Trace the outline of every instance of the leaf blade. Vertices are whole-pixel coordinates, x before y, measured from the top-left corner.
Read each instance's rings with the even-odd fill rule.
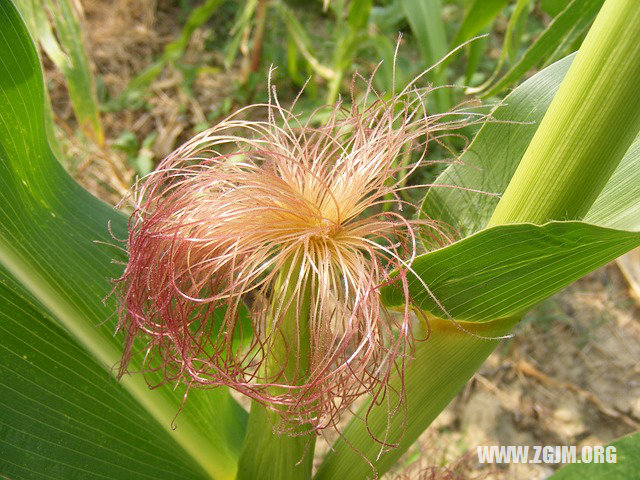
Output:
[[[581,480],[587,478],[591,480],[626,480],[634,477],[640,469],[640,432],[636,432],[613,442],[604,448],[615,447],[616,460],[615,463],[590,463],[576,463],[564,466],[549,477],[549,480]]]
[[[411,266],[414,273],[409,275],[409,291],[412,299],[418,307],[440,317],[472,322],[477,321],[483,322],[518,315],[595,269],[640,245],[640,233],[615,230],[579,222],[551,222],[541,226],[530,224],[515,224],[496,226],[479,232],[451,245],[416,258]],[[385,287],[382,298],[390,307],[403,304],[403,294],[398,288]],[[430,295],[422,286],[428,285]]]
[[[516,315],[491,322],[458,322],[466,332],[472,332],[485,338],[474,337],[457,329],[449,322],[436,318],[430,320],[431,336],[427,342],[416,344],[415,358],[407,365],[403,379],[396,375],[391,382],[392,390],[401,391],[402,385],[406,387],[407,409],[407,423],[403,426],[401,414],[389,416],[385,403],[368,416],[369,430],[362,421],[353,420],[318,469],[317,479],[339,478],[354,479],[372,475],[371,467],[361,458],[361,454],[375,466],[379,475],[387,471],[410,446],[464,384],[471,375],[465,366],[474,371],[497,344],[486,338],[506,334],[519,317]],[[473,158],[463,156],[460,162],[452,165],[437,179],[439,184],[501,193],[508,183],[537,126],[570,64],[571,56],[544,70],[517,88],[496,111],[495,117],[503,123],[489,123],[483,126],[469,148],[475,154]],[[462,237],[471,235],[484,227],[491,216],[497,200],[489,196],[458,189],[433,188],[425,201],[427,213],[434,219],[445,221],[462,230]],[[387,432],[391,443],[403,433],[399,446],[381,455],[382,445],[371,438],[371,433],[384,440]],[[622,201],[621,211],[628,212],[638,207],[637,181],[634,189]],[[640,158],[631,148],[619,168],[627,162],[628,171],[638,175]],[[626,222],[626,218],[614,213],[607,217],[605,213],[600,226],[582,224],[582,228],[597,230],[614,225],[616,217]],[[630,240],[624,249],[632,247],[640,234],[632,231],[617,232]],[[495,162],[499,171],[503,169],[508,173],[492,180],[489,174]],[[620,187],[620,179],[616,179],[616,171],[603,192]],[[466,224],[462,216],[476,213],[478,218]],[[365,418],[369,404],[365,404],[358,413],[359,418]],[[433,200],[438,195],[444,207]],[[462,336],[457,339],[446,338],[452,336]],[[448,389],[452,382],[456,388]],[[607,208],[604,201],[602,211]],[[474,330],[484,327],[488,330]]]
[[[593,19],[602,5],[603,0],[575,0],[566,7],[552,22],[539,38],[530,46],[519,60],[499,79],[483,93],[483,97],[487,98],[495,95],[512,85],[525,74],[528,70],[544,60],[548,55],[552,56],[559,46],[563,44],[565,37],[571,36],[577,25],[581,29],[585,28],[585,23]]]
[[[495,121],[485,123],[458,161],[448,167],[436,180],[433,187],[429,189],[421,207],[421,216],[439,220],[453,226],[464,237],[485,227],[498,202],[498,197],[472,191],[490,192],[499,195],[505,190],[535,131],[573,59],[572,55],[544,70],[544,75],[537,75],[528,80],[510,94],[504,100],[491,114]],[[463,187],[463,189],[438,187],[447,186]]]
[[[494,121],[484,124],[465,152],[437,178],[425,197],[421,208],[420,217],[442,221],[454,227],[464,238],[485,227],[494,211],[500,196],[505,190],[559,86],[576,55],[570,55],[550,66],[526,81],[507,96],[493,112]],[[588,223],[613,228],[634,231],[640,231],[640,206],[637,201],[640,182],[640,136],[638,136],[625,155],[584,219]],[[493,193],[489,195],[475,191]]]
[[[435,64],[446,56],[448,52],[448,45],[443,21],[441,17],[442,9],[440,0],[401,0],[401,6],[413,34],[416,38],[423,62],[423,67],[427,68]],[[444,87],[434,92],[437,112],[444,112],[448,110],[451,104],[450,91]],[[430,79],[437,85],[447,85],[446,74],[443,63],[430,72]]]
[[[68,333],[54,323],[4,271],[0,268],[0,330],[3,340],[0,346],[0,422],[3,434],[0,440],[3,444],[0,471],[12,478],[35,478],[45,472],[63,471],[88,478],[184,478],[180,472],[197,479],[207,478],[206,474],[162,429],[146,412],[133,409],[130,396],[122,386],[116,383],[102,367],[75,343]],[[111,461],[115,454],[120,461],[116,464]],[[23,449],[28,444],[36,448]]]
[[[466,12],[462,22],[451,44],[454,48],[479,33],[488,25],[493,21],[509,2],[509,0],[474,0]]]
[[[114,337],[115,304],[113,298],[101,303],[110,290],[109,279],[119,276],[121,267],[112,263],[112,259],[124,260],[108,230],[108,222],[117,238],[126,238],[126,218],[85,191],[70,178],[50,152],[44,127],[43,84],[38,58],[30,38],[11,2],[0,2],[0,261],[56,318],[109,371],[120,358],[120,340]],[[123,378],[123,384],[144,409],[149,410],[168,436],[173,437],[212,477],[231,478],[234,474],[246,423],[246,413],[224,392],[214,396],[202,391],[192,391],[178,419],[179,428],[172,430],[171,424],[183,400],[184,388],[173,391],[167,388],[150,391],[140,374]]]

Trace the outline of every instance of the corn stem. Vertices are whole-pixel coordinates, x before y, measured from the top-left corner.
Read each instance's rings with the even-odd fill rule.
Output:
[[[271,330],[278,328],[273,334],[274,340],[273,345],[268,351],[265,378],[278,376],[280,383],[287,382],[293,385],[302,383],[307,379],[310,338],[308,319],[311,306],[310,287],[302,283],[304,291],[300,292],[298,283],[300,267],[300,262],[288,261],[282,267],[274,287],[272,302]],[[311,479],[311,472],[315,439],[314,434],[303,434],[309,427],[301,426],[289,434],[278,434],[273,432],[274,426],[279,420],[279,415],[253,400],[243,450],[240,458],[237,480],[263,479],[267,480],[292,479]],[[286,393],[282,387],[271,387],[280,393]],[[285,312],[278,311],[281,307]]]
[[[607,0],[602,8],[544,117],[490,221],[489,226],[509,223],[530,222],[539,224],[551,220],[563,220],[580,219],[585,215],[609,179],[640,129],[640,56],[638,49],[640,42],[640,3],[636,0]]]

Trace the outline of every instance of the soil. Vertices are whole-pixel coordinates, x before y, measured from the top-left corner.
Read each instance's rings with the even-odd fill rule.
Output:
[[[628,285],[615,263],[591,274],[535,308],[515,329],[513,338],[503,342],[461,392],[386,478],[434,479],[439,478],[544,479],[552,472],[554,467],[545,465],[511,465],[503,469],[478,464],[474,449],[479,445],[600,445],[640,428],[640,305],[630,294]],[[88,53],[109,97],[118,96],[132,77],[157,57],[166,43],[176,37],[181,27],[174,2],[149,0],[82,0]],[[109,145],[124,131],[132,131],[141,142],[151,131],[157,131],[159,141],[154,144],[152,154],[156,161],[164,157],[183,139],[193,134],[196,125],[208,121],[207,113],[218,108],[238,76],[237,68],[229,72],[216,67],[199,75],[190,96],[180,88],[181,72],[168,66],[151,86],[151,93],[144,107],[103,113],[103,121]],[[62,143],[66,154],[75,159],[67,165],[76,178],[91,191],[111,203],[119,202],[136,177],[125,155],[110,149],[97,149],[68,134]],[[73,116],[61,75],[45,60],[48,81],[57,122],[64,132],[74,132]],[[220,65],[222,61],[204,47],[207,34],[205,29],[195,34],[186,52],[188,62]]]

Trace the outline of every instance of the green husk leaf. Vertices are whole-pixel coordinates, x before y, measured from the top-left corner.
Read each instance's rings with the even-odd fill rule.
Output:
[[[422,216],[443,221],[455,227],[464,237],[480,230],[486,226],[498,202],[499,197],[453,188],[440,188],[436,185],[451,185],[499,194],[504,192],[561,82],[576,55],[571,55],[548,67],[519,86],[495,109],[493,116],[498,122],[489,122],[482,127],[468,148],[456,163],[448,167],[435,181],[436,187],[430,189],[425,198],[421,212]],[[640,205],[638,201],[640,180],[640,134],[625,154],[617,168],[584,218],[585,222],[621,230],[640,231]]]
[[[543,223],[549,220],[570,220],[584,218],[607,184],[640,131],[640,59],[636,54],[640,36],[640,8],[635,0],[608,0],[600,11],[518,166],[492,216],[489,225],[526,222]]]
[[[305,480],[310,478],[313,464],[313,453],[316,435],[309,433],[309,426],[299,426],[295,428],[300,434],[277,434],[273,432],[274,426],[281,420],[278,414],[256,401],[252,401],[243,449],[239,460],[237,480],[252,480],[258,478],[266,480],[277,480],[285,478],[291,480]],[[308,315],[311,305],[310,287],[307,283],[303,293],[297,291],[297,278],[289,270],[300,271],[300,263],[293,265],[291,260],[282,266],[272,292],[280,292],[286,304],[300,293],[301,305],[294,307],[295,302],[280,313],[279,308],[280,302],[276,300],[271,308],[279,311],[278,324],[280,334],[269,347],[269,355],[264,365],[265,376],[283,375],[279,382],[288,379],[287,383],[293,383],[295,378],[300,385],[308,376],[308,365],[310,338]],[[272,394],[284,393],[282,387],[272,387]],[[277,320],[271,318],[270,323]]]
[[[421,208],[422,216],[442,221],[454,227],[464,237],[469,235],[485,227],[497,205],[499,197],[471,191],[476,190],[500,194],[505,190],[515,170],[573,59],[573,55],[560,61],[525,82],[506,97],[491,115],[497,121],[489,121],[483,125],[469,146],[457,161],[446,169],[435,181],[435,186],[428,191]],[[453,185],[464,189],[438,187],[438,185]]]

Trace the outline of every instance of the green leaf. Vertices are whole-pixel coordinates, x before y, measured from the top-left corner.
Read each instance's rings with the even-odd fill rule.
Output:
[[[111,207],[93,197],[72,180],[52,155],[45,135],[43,82],[38,58],[30,38],[17,12],[10,2],[0,2],[0,263],[64,328],[68,335],[107,372],[119,361],[122,338],[113,336],[116,310],[113,297],[103,300],[112,288],[108,279],[118,277],[122,267],[111,260],[125,260],[108,230],[108,222],[115,237],[125,239],[127,232],[126,218]],[[210,392],[193,389],[176,421],[177,429],[170,427],[184,399],[184,388],[168,386],[151,391],[140,374],[124,377],[121,384],[129,394],[128,408],[149,415],[163,430],[167,442],[177,443],[191,458],[185,461],[195,463],[212,478],[233,478],[246,422],[246,414],[223,390],[212,396]],[[4,428],[1,439],[20,451],[38,453],[39,445],[28,436],[14,437]],[[30,428],[23,417],[15,416],[10,426],[24,430]],[[52,365],[47,373],[54,376],[67,375]],[[57,468],[61,478],[70,478],[61,463]],[[28,388],[28,383],[11,385],[17,392]],[[111,460],[115,465],[122,460],[114,454]],[[166,455],[159,447],[155,454]],[[67,463],[64,457],[57,460]]]
[[[489,86],[499,74],[507,58],[513,59],[520,46],[521,36],[524,29],[524,25],[527,19],[527,14],[533,6],[530,0],[517,0],[506,30],[504,35],[503,48],[497,64],[492,75],[482,85],[470,89],[470,93],[481,91]],[[472,46],[479,43],[479,39],[472,44]],[[472,61],[471,55],[468,62]]]
[[[422,216],[443,221],[453,226],[465,237],[485,227],[497,205],[499,197],[471,191],[490,192],[499,195],[504,192],[575,55],[571,55],[548,67],[519,86],[495,109],[493,116],[495,120],[484,124],[458,162],[448,167],[435,181],[435,187],[429,190],[422,205]],[[612,176],[584,219],[586,222],[617,229],[639,231],[640,227],[640,206],[637,201],[640,182],[640,136],[638,136],[623,158]],[[437,187],[437,185],[453,186],[462,188]]]
[[[519,224],[502,225],[484,230],[451,245],[418,257],[410,266],[416,276],[409,274],[409,290],[412,299],[418,307],[442,318],[451,317],[457,320],[484,322],[520,314],[595,269],[640,245],[640,233],[620,231],[579,222],[552,222],[545,225]],[[395,306],[403,304],[403,294],[397,287],[384,287],[383,299],[387,305]],[[427,292],[423,285],[429,286]]]
[[[302,25],[297,19],[293,12],[283,3],[278,2],[274,4],[280,15],[289,35],[297,47],[302,56],[316,73],[326,79],[334,79],[337,73],[320,63],[314,50],[313,43]]]
[[[507,56],[511,59],[515,58],[520,48],[523,35],[526,33],[526,26],[529,15],[534,6],[534,2],[531,0],[517,0],[515,6],[505,33],[505,47]]]
[[[357,479],[372,476],[371,463],[380,475],[389,470],[468,380],[476,369],[496,346],[497,341],[486,338],[507,334],[519,315],[484,323],[457,321],[458,329],[448,320],[430,318],[430,339],[416,345],[414,359],[407,365],[403,379],[396,376],[392,379],[390,393],[406,388],[407,408],[405,418],[400,411],[390,417],[387,402],[372,407],[366,403],[346,428],[318,470],[317,479]],[[507,262],[517,269],[521,266],[510,254],[531,250],[538,253],[536,258],[520,258],[531,267],[520,271],[525,287],[534,290],[530,280],[548,278],[556,282],[554,287],[543,282],[535,287],[541,289],[562,288],[560,278],[552,264],[553,258],[566,265],[567,277],[572,277],[636,245],[640,233],[609,230],[610,226],[638,230],[638,188],[640,184],[640,149],[636,140],[586,217],[591,222],[596,215],[602,226],[576,222],[558,222],[542,226],[524,225],[501,226],[479,233],[443,249],[456,253],[460,244],[473,246],[484,241],[491,250],[491,261],[463,254],[467,261],[466,266],[485,267],[466,271],[434,252],[423,257],[445,262],[455,276],[450,280],[448,269],[432,269],[431,265],[423,264],[425,271],[429,271],[429,288],[436,280],[439,300],[441,295],[466,295],[470,302],[454,311],[476,321],[483,307],[479,297],[465,292],[455,282],[467,282],[466,276],[483,275],[493,268],[505,284],[500,287],[506,298],[506,286],[514,287],[521,281],[502,269]],[[460,160],[451,166],[437,179],[439,184],[500,193],[504,190],[571,62],[571,56],[545,69],[517,88],[494,113],[497,121],[485,124]],[[432,189],[425,200],[424,209],[430,216],[458,227],[464,236],[472,235],[486,225],[497,203],[495,196],[441,187]],[[541,299],[533,292],[528,298],[513,297],[515,306],[498,303],[492,314],[513,312]],[[502,255],[495,251],[495,241],[506,232],[523,235],[522,229],[530,229],[526,245],[516,245],[507,238],[500,242]],[[479,292],[501,300],[490,284],[487,288],[475,278],[474,287]],[[425,306],[437,310],[429,296],[416,290],[415,279],[412,287]],[[380,440],[400,445],[387,451],[371,435]],[[560,258],[552,245],[554,241],[570,258]],[[413,269],[424,260],[416,259]],[[546,264],[541,273],[535,269]]]
[[[451,44],[453,48],[461,44],[479,33],[493,21],[509,2],[509,0],[474,0],[466,11],[459,29]]]
[[[563,467],[549,477],[549,480],[581,480],[585,479],[594,480],[625,480],[636,478],[640,468],[640,432],[636,432],[611,443],[604,448],[615,447],[615,463],[592,463],[594,458],[589,464],[584,462],[572,464]],[[580,453],[578,450],[577,457],[580,460]]]
[[[100,145],[104,145],[105,140],[97,100],[95,83],[88,56],[84,49],[83,34],[80,21],[74,9],[68,0],[20,0],[20,4],[23,12],[30,10],[33,15],[34,36],[39,40],[44,50],[51,59],[64,75],[71,102],[78,124],[85,135]],[[55,31],[54,35],[47,14],[47,9],[50,13]]]
[[[335,44],[333,51],[332,70],[335,74],[329,83],[326,104],[333,104],[336,100],[341,89],[344,76],[353,65],[354,58],[357,54],[365,45],[368,37],[366,29],[368,25],[370,15],[372,7],[372,0],[354,0],[350,2],[346,11],[346,22],[341,20],[334,26]],[[340,4],[342,12],[344,10],[344,4]],[[334,8],[340,8],[337,4]]]
[[[54,36],[45,11],[34,7],[39,0],[15,0],[15,3],[32,35],[40,44],[47,54],[55,64],[66,61],[65,54],[61,51],[57,41]],[[57,141],[55,132],[56,128],[49,93],[46,88],[44,92],[45,98],[45,122],[50,146],[55,155],[60,155],[61,151]]]
[[[15,4],[19,10],[28,28],[32,35],[40,44],[45,52],[54,64],[60,69],[65,68],[68,64],[69,60],[59,44],[55,36],[51,25],[48,19],[46,10],[43,6],[43,0],[15,0]]]
[[[371,14],[370,18],[372,23],[376,25],[381,33],[392,35],[397,35],[400,24],[404,21],[405,17],[404,13],[400,7],[400,0],[394,0],[384,6],[380,5],[374,5],[371,10]]]
[[[178,37],[166,45],[160,58],[146,67],[130,81],[125,90],[116,98],[109,102],[108,108],[112,110],[119,110],[139,97],[142,91],[146,89],[162,71],[167,64],[174,62],[182,58],[194,32],[208,21],[217,10],[223,0],[207,0],[200,5],[192,10],[187,19]]]
[[[422,206],[423,216],[443,221],[457,229],[463,237],[484,228],[496,207],[499,197],[471,191],[476,190],[500,195],[506,188],[518,164],[572,61],[573,57],[568,57],[537,74],[514,90],[494,111],[492,116],[495,121],[489,121],[483,125],[469,146],[457,161],[446,169],[437,179],[434,186],[428,191]],[[438,185],[461,187],[457,188],[439,187]]]
[[[640,195],[640,136],[638,136],[625,155],[604,189],[594,203],[584,219],[587,222],[625,230],[640,231],[640,203],[638,199]]]
[[[444,25],[441,17],[442,13],[442,9],[440,0],[433,1],[427,0],[401,0],[401,6],[407,20],[415,37],[425,66],[429,66],[435,63],[446,55],[448,51],[448,47]]]
[[[178,37],[164,47],[163,58],[168,61],[174,61],[182,57],[194,32],[208,21],[217,10],[223,0],[207,0],[191,11]]]
[[[244,29],[247,28],[253,16],[259,0],[247,0],[244,4],[241,9],[239,9],[234,20],[233,26],[230,32],[230,39],[225,47],[224,62],[225,68],[229,69],[236,57],[239,49],[243,34]]]
[[[137,407],[131,395],[62,328],[55,323],[30,296],[0,269],[0,411],[1,450],[0,469],[3,475],[13,479],[39,478],[128,479],[207,479],[207,475],[184,449],[170,437],[148,412]]]
[[[474,82],[474,77],[483,59],[489,39],[488,35],[483,37],[479,38],[466,47],[467,57],[467,64],[465,70],[465,84],[470,85]],[[483,33],[489,34],[488,30]]]
[[[382,62],[374,78],[374,81],[381,91],[388,92],[393,94],[394,80],[394,68],[395,46],[386,35],[374,35],[368,42],[373,50],[375,51],[377,56]],[[403,85],[402,81],[398,84]]]
[[[448,52],[448,45],[442,16],[442,8],[440,0],[400,0],[401,6],[413,34],[416,38],[423,62],[423,67],[428,68],[444,58]],[[433,92],[436,103],[436,110],[441,113],[448,110],[451,104],[450,91],[444,87]],[[438,65],[430,75],[430,79],[437,85],[447,85],[445,69],[443,65]]]
[[[546,29],[526,51],[516,64],[511,67],[508,72],[483,93],[483,97],[487,98],[495,95],[512,85],[522,78],[529,69],[543,62],[554,55],[558,48],[563,49],[564,41],[567,37],[574,38],[575,31],[581,32],[593,19],[602,5],[604,0],[573,0],[549,25]]]
[[[584,218],[640,132],[640,56],[636,55],[640,37],[640,9],[636,0],[609,0],[604,4],[557,92],[489,221],[489,225],[528,222],[540,224],[550,220],[575,220]]]
[[[568,4],[572,0],[541,0],[541,5],[542,10],[552,17],[554,17],[562,11]]]
[[[407,365],[402,379],[395,375],[387,391],[390,398],[371,407],[367,402],[341,433],[340,439],[334,444],[319,468],[314,480],[360,480],[374,477],[373,465],[377,473],[380,477],[398,462],[400,458],[466,383],[498,344],[499,340],[492,338],[507,334],[516,320],[503,320],[499,322],[478,324],[462,322],[458,325],[465,330],[456,328],[451,322],[434,318],[430,323],[430,331],[428,340],[417,345],[412,359]],[[391,415],[389,409],[393,409],[397,400],[393,395],[406,389],[406,412],[400,408]],[[391,444],[398,443],[395,448],[384,447],[380,442]]]
[[[356,31],[364,29],[368,23],[373,0],[352,0],[349,4],[349,9],[347,19],[347,23],[352,30]]]

